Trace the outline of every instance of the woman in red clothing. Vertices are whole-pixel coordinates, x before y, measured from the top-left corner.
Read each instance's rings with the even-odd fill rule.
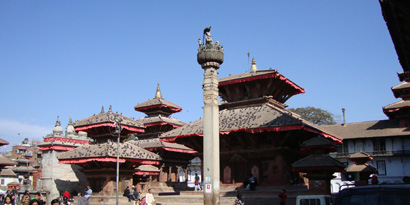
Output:
[[[63,197],[67,197],[68,200],[70,197],[70,193],[66,190],[63,194]]]
[[[70,198],[70,193],[66,190],[63,194],[63,204],[68,204],[68,202]]]
[[[278,196],[280,200],[280,205],[285,205],[286,203],[287,196],[286,191],[287,190],[283,189],[282,190],[279,194],[278,192]]]

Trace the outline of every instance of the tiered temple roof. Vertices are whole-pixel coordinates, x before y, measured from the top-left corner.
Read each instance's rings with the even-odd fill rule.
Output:
[[[398,75],[400,80],[404,81],[406,81],[402,83],[393,87],[392,88],[393,93],[396,98],[401,98],[403,99],[399,101],[386,106],[383,108],[383,112],[391,119],[401,119],[410,117],[410,73],[403,73]],[[403,122],[402,127],[406,127],[410,126],[410,122]]]
[[[100,113],[81,120],[74,123],[75,131],[80,132],[78,131],[83,131],[88,133],[90,137],[97,141],[105,142],[110,139],[111,140],[116,140],[117,135],[113,133],[117,127],[115,120],[121,120],[120,124],[122,128],[120,136],[121,140],[122,141],[127,138],[129,134],[139,133],[144,132],[144,126],[142,123],[122,115],[118,113],[113,113],[111,105],[108,112],[104,112],[104,108],[102,108]]]
[[[129,142],[145,149],[156,153],[161,156],[162,161],[158,167],[148,166],[139,166],[134,174],[140,176],[155,176],[153,180],[161,182],[177,182],[178,178],[174,176],[179,175],[180,168],[186,167],[190,160],[197,151],[180,144],[174,143],[163,142],[159,140],[159,136],[163,133],[187,124],[174,118],[168,117],[174,113],[179,112],[183,109],[179,106],[162,98],[162,94],[158,83],[154,98],[137,105],[133,108],[137,111],[145,113],[147,116],[136,121],[143,123],[145,127],[145,133],[141,133],[137,135],[138,140],[133,140]]]
[[[392,90],[396,98],[403,98],[399,101],[383,107],[383,112],[391,119],[400,119],[400,126],[405,127],[410,127],[410,122],[406,118],[410,118],[410,101],[409,103],[410,95],[410,49],[410,28],[407,26],[410,22],[410,18],[408,10],[410,9],[410,5],[408,1],[396,0],[384,0],[380,2],[383,16],[389,31],[398,56],[399,60],[404,72],[399,74],[399,80],[404,82],[392,88]]]
[[[322,170],[343,171],[345,166],[344,164],[330,156],[326,153],[337,151],[335,143],[322,137],[315,137],[317,138],[312,138],[306,141],[301,144],[302,147],[301,150],[308,153],[311,153],[311,155],[297,161],[292,164],[293,170],[302,172]]]
[[[183,109],[181,107],[175,104],[165,100],[162,98],[162,94],[160,90],[159,84],[158,84],[154,98],[145,102],[138,104],[134,107],[136,111],[140,111],[148,115],[143,118],[138,119],[137,121],[143,123],[145,127],[145,133],[138,134],[138,139],[146,139],[157,138],[161,134],[168,131],[181,126],[186,125],[186,123],[181,121],[174,118],[169,117],[172,113],[179,112]]]
[[[375,167],[365,162],[374,160],[373,159],[373,158],[370,154],[363,152],[358,152],[353,154],[352,153],[349,157],[349,161],[354,161],[356,163],[352,165],[345,170],[348,172],[360,172],[361,175],[369,177],[370,174],[376,174],[379,172],[378,171]]]
[[[244,73],[219,79],[219,94],[223,101],[230,103],[252,99],[262,98],[266,96],[270,96],[272,100],[276,101],[276,105],[283,108],[286,107],[283,103],[293,96],[305,92],[304,88],[299,86],[278,72],[277,69],[261,70],[257,70],[255,60],[253,57],[251,72]]]
[[[90,162],[100,162],[100,167],[109,166],[113,165],[102,164],[101,162],[116,162],[117,154],[117,144],[112,142],[117,140],[118,134],[114,132],[119,122],[122,128],[119,138],[123,139],[127,138],[129,134],[140,132],[144,132],[142,123],[141,123],[117,113],[113,113],[111,105],[107,114],[102,107],[101,113],[84,119],[74,123],[75,131],[83,131],[89,133],[89,136],[94,139],[96,144],[88,144],[66,152],[59,155],[58,158],[60,163],[73,164],[84,164]],[[127,142],[119,144],[120,154],[119,162],[124,163],[137,165],[142,164],[159,164],[160,156]],[[90,164],[84,166],[92,166]]]
[[[173,113],[179,112],[183,109],[181,107],[173,103],[162,98],[162,95],[158,84],[156,93],[154,98],[152,99],[136,105],[135,104],[134,109],[137,111],[142,112],[148,115],[148,117],[152,116],[159,115],[167,117]]]

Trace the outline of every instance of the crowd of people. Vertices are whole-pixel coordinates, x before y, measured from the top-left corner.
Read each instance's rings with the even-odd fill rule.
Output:
[[[37,192],[33,194],[30,195],[30,191],[26,190],[24,193],[19,195],[17,189],[13,189],[11,190],[7,190],[2,199],[0,202],[1,205],[47,205],[46,200],[42,193],[41,192]],[[73,197],[67,189],[61,196],[51,201],[51,205],[71,205],[73,201],[74,203]],[[88,185],[87,187],[84,191],[79,194],[79,200],[78,204],[81,205],[89,205],[88,198],[91,197],[92,191]],[[83,199],[81,204],[81,199]]]
[[[131,190],[129,186],[127,186],[127,187],[124,191],[124,192],[123,196],[128,198],[128,201],[131,202],[136,205],[151,205],[155,204],[155,200],[153,195],[151,189],[148,189],[148,191],[145,196],[142,196],[141,191],[137,191],[137,188],[133,186]]]
[[[34,198],[31,197],[28,190],[24,192],[23,196],[20,199],[18,196],[17,190],[15,189],[11,190],[8,190],[5,194],[3,198],[2,203],[4,205],[46,205],[46,202],[44,197],[40,192],[36,192],[34,195]]]
[[[0,205],[47,205],[46,200],[42,193],[38,192],[34,193],[33,199],[30,195],[29,189],[27,190],[19,197],[18,193],[16,189],[12,190],[8,190],[5,194],[0,202]],[[150,188],[145,195],[141,195],[141,191],[137,191],[137,188],[133,185],[131,189],[128,185],[124,192],[123,196],[127,197],[129,202],[135,205],[151,205],[155,204],[155,199],[152,192]],[[77,192],[72,195],[67,189],[57,198],[52,200],[50,204],[53,205],[74,205],[74,200],[73,195],[76,195]],[[90,205],[89,199],[92,195],[92,190],[88,185],[85,189],[78,194],[77,205]],[[105,205],[104,199],[100,199],[100,204]]]

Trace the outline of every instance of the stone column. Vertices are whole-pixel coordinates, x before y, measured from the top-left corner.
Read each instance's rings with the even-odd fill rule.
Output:
[[[159,177],[159,181],[161,182],[165,182],[167,181],[163,179],[164,171],[164,166],[165,168],[164,164],[162,164],[159,169],[160,169]]]
[[[172,182],[171,173],[172,175],[172,166],[168,166],[168,171],[167,182]]]
[[[185,182],[188,182],[188,167],[184,167],[185,178]]]
[[[219,122],[218,91],[218,75],[217,70],[223,62],[224,55],[222,46],[219,45],[219,42],[214,43],[209,32],[210,31],[210,27],[204,30],[206,37],[206,43],[202,44],[200,43],[197,56],[197,60],[198,62],[204,70],[203,93],[204,109],[203,124],[203,147],[204,165],[202,174],[204,185],[204,204],[220,204],[220,170]]]

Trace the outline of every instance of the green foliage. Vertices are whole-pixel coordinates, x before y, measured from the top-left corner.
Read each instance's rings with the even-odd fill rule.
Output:
[[[327,125],[336,124],[335,117],[335,115],[325,110],[318,108],[307,106],[309,107],[293,108],[287,109],[298,114],[304,119],[308,121],[317,125]]]
[[[128,135],[128,137],[123,141],[125,142],[133,140],[137,137],[136,136],[135,134],[132,134]]]

